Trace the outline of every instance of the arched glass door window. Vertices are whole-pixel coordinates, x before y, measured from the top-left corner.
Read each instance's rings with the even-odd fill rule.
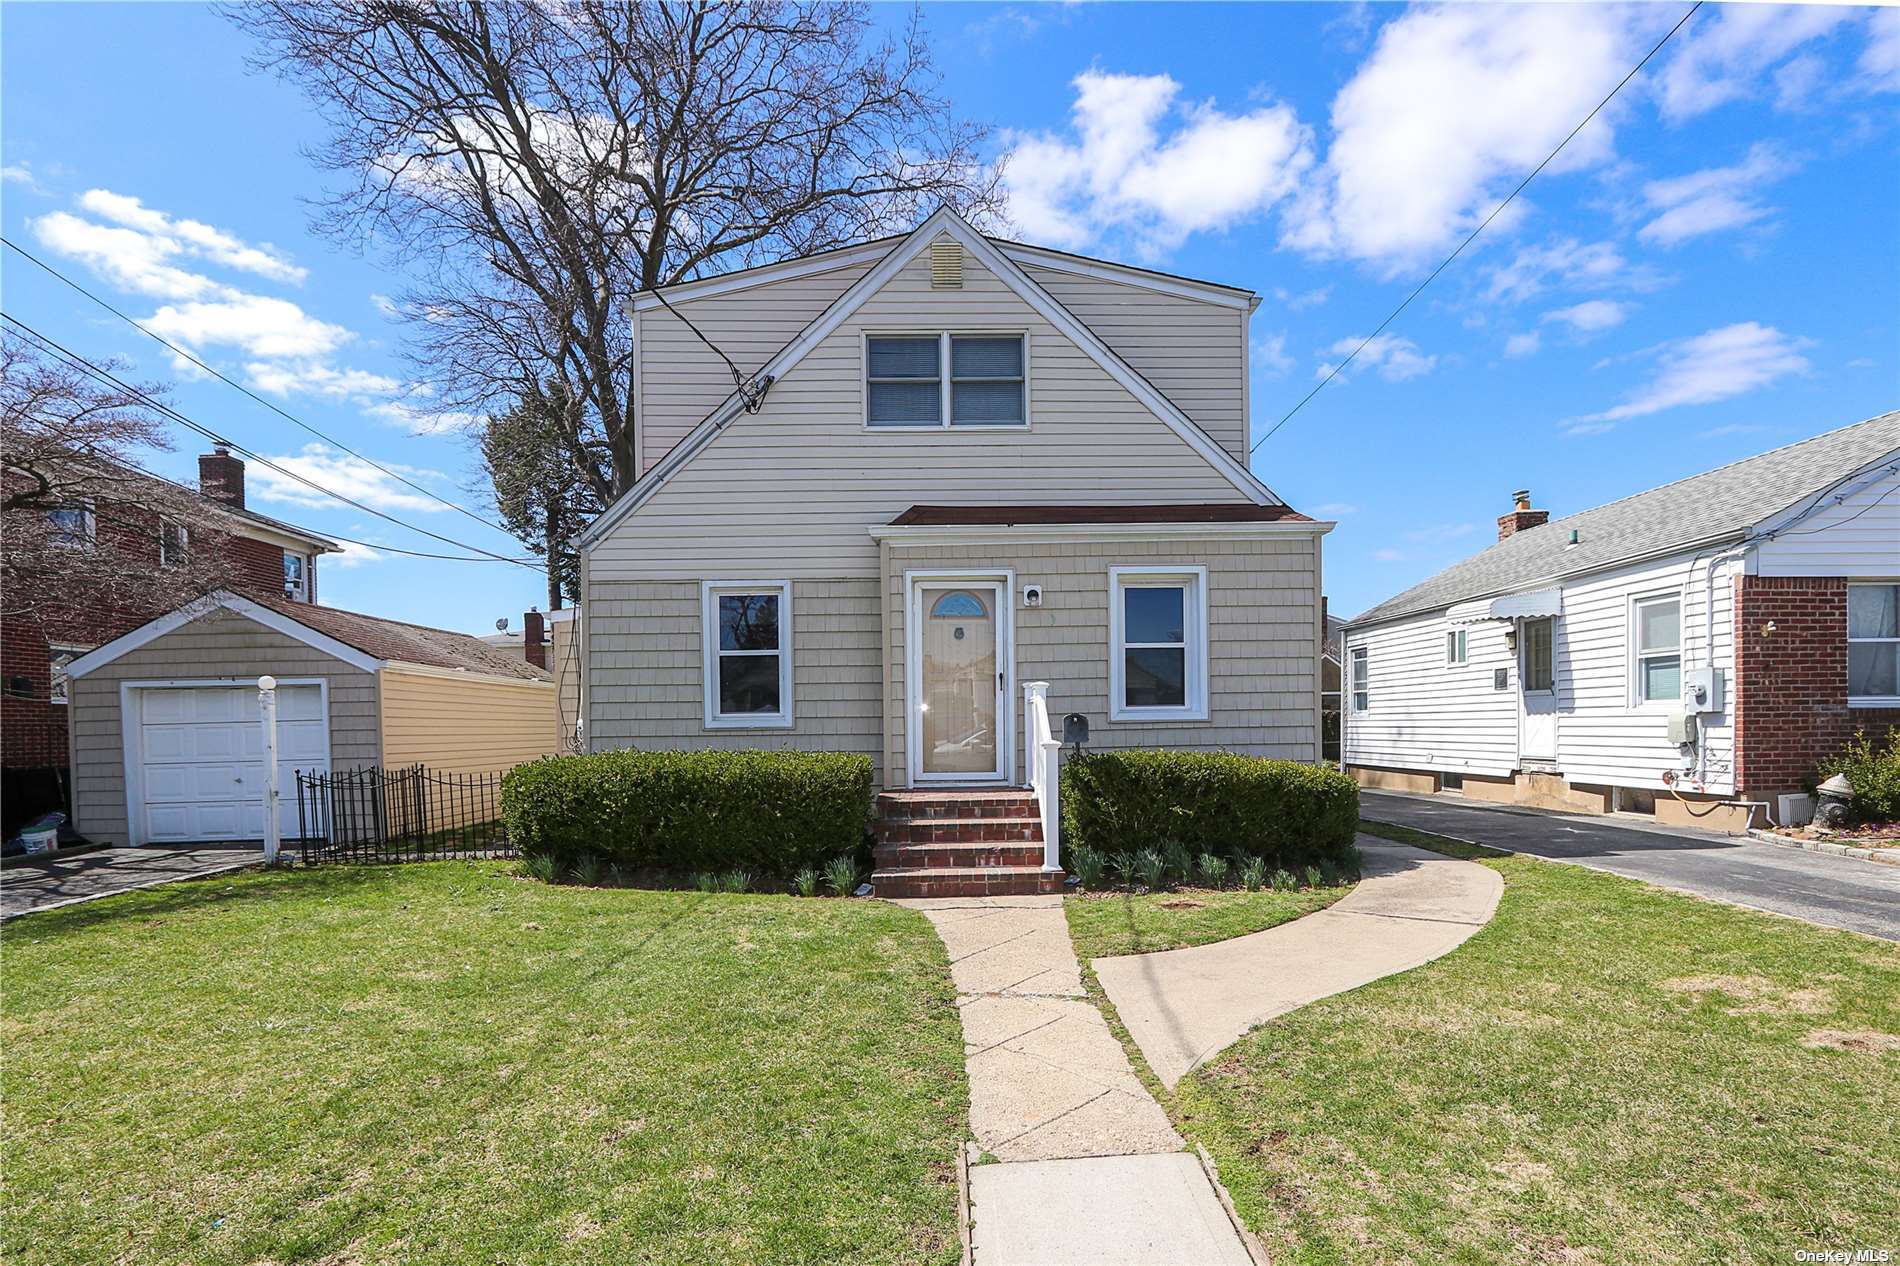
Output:
[[[966,590],[955,590],[943,594],[933,604],[930,611],[931,618],[954,619],[979,619],[988,616],[987,608],[979,596]]]

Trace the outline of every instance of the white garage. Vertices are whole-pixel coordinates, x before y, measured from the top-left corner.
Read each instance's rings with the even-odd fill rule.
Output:
[[[254,686],[144,685],[122,685],[132,779],[128,793],[134,832],[144,844],[259,839],[265,834],[262,789],[266,779],[258,690]],[[288,805],[296,802],[295,773],[329,771],[328,682],[281,682],[277,692],[280,795]]]

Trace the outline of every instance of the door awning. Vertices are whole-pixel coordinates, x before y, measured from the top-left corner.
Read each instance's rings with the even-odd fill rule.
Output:
[[[1447,621],[1453,624],[1469,624],[1490,621],[1501,621],[1562,615],[1561,589],[1550,588],[1541,590],[1506,595],[1456,604],[1447,611]]]

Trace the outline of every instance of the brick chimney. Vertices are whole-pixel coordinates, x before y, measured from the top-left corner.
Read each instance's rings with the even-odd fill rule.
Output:
[[[1549,520],[1550,511],[1532,508],[1529,490],[1519,490],[1512,493],[1514,505],[1513,511],[1497,519],[1498,540],[1502,541],[1518,532],[1543,525]]]
[[[199,455],[200,492],[207,497],[237,509],[245,508],[245,463],[232,455],[224,445],[217,445],[212,453]]]
[[[548,667],[545,642],[546,630],[544,616],[537,610],[530,610],[523,615],[525,658],[530,664],[544,669]]]

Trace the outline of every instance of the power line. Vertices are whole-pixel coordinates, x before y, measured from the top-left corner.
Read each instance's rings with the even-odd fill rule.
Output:
[[[306,431],[414,490],[484,525],[508,533],[507,528],[452,501],[382,465],[302,420],[225,375],[190,352],[159,335],[134,318],[5,236],[0,234],[0,242],[42,270],[182,358]]]
[[[1588,114],[1513,190],[1387,317],[1290,410],[1250,447],[1249,457],[1341,372],[1423,292],[1528,185],[1656,55],[1702,6],[1704,0],[1696,0],[1678,21]]]
[[[337,536],[336,540],[410,556],[472,562],[505,562],[539,571],[539,564],[532,560],[513,558],[416,526],[328,487],[235,442],[119,378],[9,313],[0,312],[0,319],[24,332],[43,348],[92,379],[125,392],[144,405],[209,440],[232,449],[267,468],[359,510],[410,531],[483,556],[479,558],[415,551]]]
[[[667,311],[687,326],[696,337],[723,360],[732,376],[743,406],[748,413],[757,414],[763,403],[765,394],[773,382],[768,378],[754,385],[755,380],[745,375],[728,354],[708,337],[701,329],[670,302],[661,289],[656,287],[650,291]]]

